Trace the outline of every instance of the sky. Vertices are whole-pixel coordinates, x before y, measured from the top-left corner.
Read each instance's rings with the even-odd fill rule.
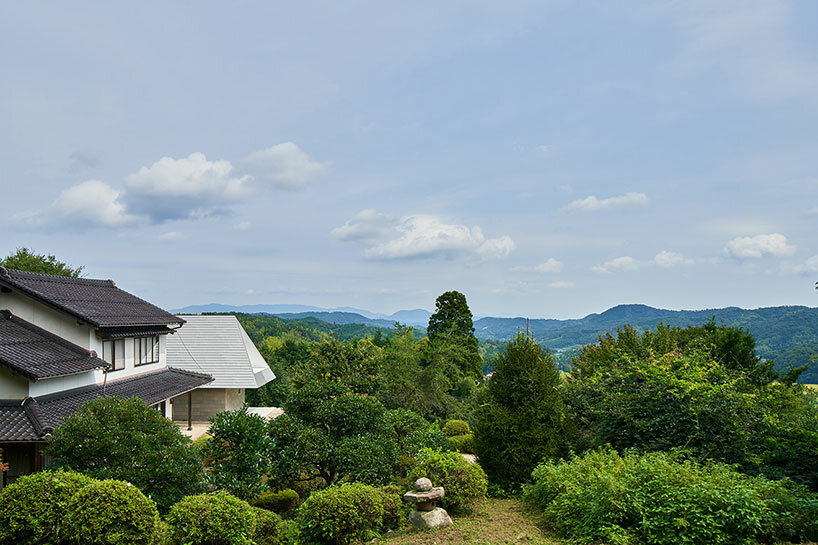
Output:
[[[2,3],[0,14],[0,256],[24,246],[85,268],[87,277],[115,279],[117,285],[167,309],[214,302],[234,305],[292,303],[325,307],[352,306],[378,312],[426,308],[445,290],[462,291],[476,315],[574,318],[629,302],[674,309],[818,305],[818,137],[818,1],[603,1],[305,2],[140,2]]]

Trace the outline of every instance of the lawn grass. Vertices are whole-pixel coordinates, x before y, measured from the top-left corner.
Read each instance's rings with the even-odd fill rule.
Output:
[[[402,530],[379,542],[388,545],[445,545],[464,544],[487,545],[519,544],[536,545],[560,545],[561,542],[547,535],[538,524],[541,516],[539,512],[518,500],[510,499],[487,499],[476,504],[469,513],[450,513],[455,524],[451,527],[420,532],[409,530]]]

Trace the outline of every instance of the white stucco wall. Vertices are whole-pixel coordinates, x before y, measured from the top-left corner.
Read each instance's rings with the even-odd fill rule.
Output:
[[[14,375],[6,369],[0,368],[0,400],[17,400],[25,398],[28,394],[28,388],[29,384],[27,380],[21,377]]]
[[[11,311],[14,315],[88,350],[95,350],[101,354],[101,345],[92,328],[86,325],[78,325],[76,319],[67,314],[56,311],[26,296],[15,292],[9,293],[0,292],[0,309]]]

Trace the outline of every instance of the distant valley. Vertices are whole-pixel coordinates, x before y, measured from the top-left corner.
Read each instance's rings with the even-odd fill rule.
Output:
[[[640,330],[653,328],[660,323],[676,326],[700,325],[715,317],[716,323],[745,328],[756,338],[758,353],[763,357],[776,360],[779,367],[808,364],[812,355],[818,352],[818,308],[799,306],[766,307],[752,310],[730,307],[714,309],[674,311],[635,304],[617,306],[598,314],[591,314],[582,318],[565,320],[551,319],[532,319],[528,321],[529,332],[538,342],[556,352],[564,362],[573,351],[585,344],[596,341],[599,336],[628,324]],[[316,319],[332,324],[360,324],[392,330],[395,321],[422,329],[426,327],[431,312],[421,309],[399,311],[389,315],[375,313],[351,307],[324,308],[301,305],[251,305],[237,306],[209,304],[190,306],[174,311],[178,313],[198,314],[203,312],[269,314],[288,320]],[[526,318],[480,317],[473,322],[477,338],[493,340],[508,340],[526,329]],[[814,365],[802,378],[806,382],[818,382],[818,365]]]

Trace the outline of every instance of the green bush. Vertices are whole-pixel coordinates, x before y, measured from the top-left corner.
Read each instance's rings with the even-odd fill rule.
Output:
[[[449,437],[465,435],[470,434],[471,430],[469,424],[463,420],[453,419],[446,422],[442,430],[445,435]]]
[[[274,513],[264,509],[254,507],[253,509],[256,519],[253,535],[253,540],[256,545],[279,545],[285,542],[286,529],[280,516]]]
[[[361,483],[346,483],[313,493],[300,507],[298,523],[301,537],[308,543],[329,543],[338,545],[352,542],[358,539],[368,539],[372,534],[396,527],[400,517],[395,515],[400,511],[400,497]]]
[[[444,486],[444,496],[441,501],[441,505],[446,509],[464,507],[474,501],[485,497],[487,490],[487,476],[479,464],[468,462],[459,453],[451,451],[445,452],[423,449],[418,456],[418,462],[410,472],[409,479],[413,481],[418,478],[425,477],[429,478],[434,486]]]
[[[260,493],[255,499],[250,502],[253,506],[277,513],[283,513],[294,509],[298,504],[300,500],[298,493],[291,489],[285,489],[278,491],[265,491]]]
[[[737,543],[785,541],[801,542],[818,536],[818,497],[788,483],[744,475],[723,464],[714,463],[703,465],[667,453],[629,454],[621,456],[611,449],[590,452],[567,462],[548,462],[537,467],[532,474],[534,484],[527,488],[526,496],[544,509],[546,520],[561,536],[582,541],[662,545],[691,544],[711,545]]]
[[[461,453],[474,454],[474,435],[470,433],[469,434],[452,436],[448,438],[448,442],[451,447]]]
[[[44,471],[38,473],[21,477],[14,483],[4,488],[0,494],[0,543],[57,545],[61,543],[60,532],[69,501],[78,490],[95,480],[79,473],[60,471]]]
[[[209,495],[205,494],[185,497],[171,508],[166,520],[170,528],[170,542],[174,545],[253,545],[253,538],[256,515],[248,503],[235,497],[224,491]]]
[[[160,519],[154,502],[148,498],[134,485],[122,481],[110,480],[91,482],[81,489],[69,499],[65,521],[65,534],[70,537],[70,542],[85,545],[150,545],[154,542]]]

